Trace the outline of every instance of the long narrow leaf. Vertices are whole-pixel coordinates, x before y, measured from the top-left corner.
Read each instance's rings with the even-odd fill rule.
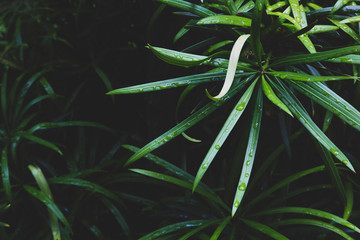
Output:
[[[220,219],[218,220],[216,220],[208,222],[202,225],[187,233],[177,240],[186,240],[199,232],[205,228],[209,227],[210,226],[218,223],[224,220]]]
[[[189,228],[198,227],[213,221],[207,220],[189,220],[191,221],[187,221],[174,224],[166,226],[144,236],[138,239],[139,240],[149,240],[154,239],[154,240],[164,235],[174,232],[174,231],[185,230]]]
[[[343,218],[346,220],[349,218],[351,214],[353,209],[354,195],[354,190],[353,192],[352,184],[349,182],[347,182],[346,186],[345,184],[346,198],[346,202],[344,212]]]
[[[211,16],[204,18],[197,22],[197,24],[201,25],[212,24],[220,24],[236,26],[245,27],[250,27],[251,25],[251,19],[243,17],[230,15],[214,15],[216,16]]]
[[[231,217],[226,217],[228,218],[225,218],[214,232],[209,240],[217,240],[222,232],[223,232],[224,229],[228,224],[231,219]]]
[[[190,190],[192,189],[192,184],[186,181],[173,177],[163,174],[152,171],[141,169],[130,169],[131,171],[150,177],[167,182],[171,183]],[[226,208],[226,204],[222,201],[216,197],[210,192],[207,191],[203,188],[199,188],[194,191],[201,195],[218,203],[224,207],[225,208]]]
[[[265,0],[256,0],[255,5],[255,7],[253,11],[252,23],[251,28],[251,32],[250,30],[252,41],[252,46],[254,49],[255,55],[259,64],[261,65],[262,57],[262,50],[263,52],[261,41],[260,39],[261,35],[260,33],[261,29],[262,17],[264,10],[264,8]]]
[[[268,226],[261,223],[250,220],[245,219],[241,219],[243,222],[255,230],[259,231],[269,236],[274,239],[279,240],[288,240],[288,238],[276,231]]]
[[[21,133],[18,135],[29,140],[33,142],[37,143],[53,150],[57,152],[61,155],[63,155],[62,151],[54,144],[48,141],[38,137],[24,132],[25,133]]]
[[[268,72],[268,74],[285,79],[303,81],[308,82],[327,81],[334,81],[351,79],[355,79],[357,77],[349,76],[315,76],[306,74],[302,74],[293,72],[284,72],[276,71],[278,72],[272,71],[270,72]]]
[[[27,166],[30,170],[38,185],[40,189],[49,200],[54,201],[51,191],[46,179],[41,170],[39,167],[31,165]],[[48,211],[50,223],[54,240],[61,240],[60,226],[59,225],[58,219],[55,213],[48,208]]]
[[[29,133],[27,134],[31,134],[39,130],[49,129],[51,128],[70,127],[76,126],[83,127],[93,127],[100,128],[111,132],[113,131],[109,128],[101,124],[93,122],[83,121],[65,121],[63,122],[46,122],[38,123],[25,132]]]
[[[271,215],[275,214],[294,213],[305,214],[318,217],[321,218],[327,219],[349,228],[359,233],[360,233],[360,229],[356,226],[348,221],[331,213],[324,211],[310,208],[298,207],[282,207],[280,208],[270,209],[254,214],[254,216],[258,216],[267,215],[271,214]]]
[[[129,94],[147,92],[173,88],[178,87],[186,86],[191,84],[192,85],[204,83],[208,82],[219,81],[223,80],[227,73],[221,72],[216,72],[214,73],[207,73],[199,74],[176,78],[160,81],[148,83],[117,89],[109,92],[106,94]],[[242,77],[251,75],[248,73],[242,73],[238,70],[235,74],[235,78]]]
[[[196,187],[209,167],[211,163],[223,144],[237,122],[240,117],[244,111],[249,101],[257,81],[255,80],[249,87],[240,99],[230,114],[228,118],[217,136],[204,159],[198,171],[194,182],[193,191],[197,188]]]
[[[356,109],[349,103],[342,98],[328,87],[321,83],[305,83],[296,81],[289,81],[291,85],[301,92],[315,101],[328,110],[333,113],[359,131],[360,131],[360,112]]]
[[[39,200],[47,206],[49,210],[55,214],[58,219],[62,222],[69,231],[71,231],[71,229],[70,225],[65,217],[61,211],[56,204],[41,191],[40,191],[33,187],[28,185],[24,185],[24,189],[33,196]]]
[[[280,58],[272,63],[269,67],[274,68],[298,64],[315,62],[322,61],[333,58],[344,56],[350,54],[360,53],[360,45],[354,45],[356,46],[352,46],[335,49],[311,54],[293,54],[290,56]]]
[[[126,165],[134,162],[148,153],[156,149],[180,134],[191,127],[204,118],[214,111],[230,98],[238,92],[246,83],[252,79],[252,75],[246,79],[242,81],[238,84],[231,90],[229,92],[224,98],[218,101],[209,103],[190,116],[174,127],[163,134],[146,145],[137,152],[132,156],[130,158],[126,163]]]
[[[275,78],[276,82],[273,86],[277,89],[281,96],[280,96],[285,103],[300,122],[314,137],[321,144],[336,157],[351,170],[355,171],[352,165],[349,160],[341,150],[330,140],[312,120],[306,111],[301,104],[297,99],[293,93],[279,80]]]
[[[303,219],[289,219],[277,221],[274,225],[278,226],[291,225],[309,225],[323,228],[334,232],[341,236],[345,239],[349,240],[353,240],[354,239],[340,229],[328,223],[317,220],[311,219],[305,219],[301,218]]]
[[[202,17],[206,17],[208,16],[215,15],[215,13],[208,9],[201,6],[197,5],[193,3],[188,2],[181,0],[156,0],[158,1],[171,6],[187,11],[195,14]]]
[[[250,130],[247,148],[245,154],[245,156],[241,174],[239,180],[236,191],[233,203],[232,212],[232,216],[234,216],[241,203],[245,193],[251,174],[256,152],[259,136],[261,123],[263,103],[263,94],[262,89],[260,86],[257,96]]]
[[[7,197],[8,201],[11,201],[12,197],[11,188],[10,177],[8,165],[8,145],[5,145],[2,151],[1,158],[1,173],[2,181],[6,197]]]

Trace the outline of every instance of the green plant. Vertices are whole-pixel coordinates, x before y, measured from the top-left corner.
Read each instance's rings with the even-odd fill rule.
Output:
[[[107,94],[125,94],[146,92],[186,86],[176,110],[178,111],[184,99],[194,87],[202,84],[208,87],[210,83],[226,79],[219,94],[213,98],[213,90],[206,90],[206,95],[211,101],[199,109],[194,110],[191,115],[166,132],[137,151],[129,159],[125,165],[133,163],[181,134],[189,139],[194,140],[183,132],[196,124],[227,103],[238,99],[225,123],[217,136],[200,166],[193,182],[192,192],[195,192],[202,178],[242,114],[248,106],[253,107],[250,124],[241,129],[247,129],[248,137],[245,150],[241,153],[244,157],[240,174],[234,173],[230,178],[239,178],[232,204],[231,216],[235,215],[241,205],[248,188],[258,144],[263,109],[274,111],[276,106],[298,121],[313,136],[326,165],[335,186],[344,204],[350,201],[340,177],[339,169],[332,157],[336,158],[354,173],[358,165],[357,160],[350,162],[349,157],[325,134],[334,115],[350,126],[357,132],[360,128],[360,112],[335,92],[344,88],[343,80],[353,80],[357,85],[360,60],[359,30],[358,26],[359,18],[357,14],[360,8],[355,2],[343,1],[330,2],[289,0],[281,1],[258,0],[254,1],[232,1],[218,0],[193,3],[181,0],[159,0],[159,2],[184,11],[179,13],[191,18],[175,37],[175,41],[199,29],[209,33],[207,38],[181,51],[172,50],[149,45],[148,47],[157,57],[166,62],[181,67],[197,67],[207,73],[197,74],[113,90]],[[274,238],[283,238],[266,227],[265,233]],[[312,117],[308,112],[304,97],[310,98]],[[244,221],[248,226],[257,228],[261,225]],[[269,105],[263,99],[263,94],[273,105]],[[316,221],[308,220],[307,224],[316,225]],[[325,109],[327,113],[322,112],[315,103]],[[233,48],[229,52],[228,45],[234,42]],[[146,175],[154,175],[148,172],[137,171]],[[285,142],[289,142],[289,137],[284,137]],[[320,225],[325,228],[331,228],[329,225]],[[300,220],[293,220],[292,225]]]

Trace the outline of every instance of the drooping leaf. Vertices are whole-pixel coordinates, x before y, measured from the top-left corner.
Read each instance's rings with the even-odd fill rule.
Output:
[[[158,1],[171,6],[190,12],[197,15],[201,17],[205,17],[213,15],[215,15],[215,13],[208,9],[196,4],[181,0],[156,0]]]
[[[201,25],[214,24],[219,24],[236,26],[243,27],[250,27],[251,25],[251,19],[243,17],[230,15],[214,15],[216,16],[211,16],[204,18],[197,22],[197,24]]]

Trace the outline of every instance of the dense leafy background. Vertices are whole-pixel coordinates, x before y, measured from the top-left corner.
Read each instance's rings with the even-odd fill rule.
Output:
[[[136,149],[124,144],[141,147],[176,124],[175,107],[182,90],[174,89],[152,93],[111,97],[104,94],[112,89],[202,72],[204,67],[184,69],[161,62],[145,46],[149,44],[180,50],[212,35],[206,31],[193,32],[173,44],[173,37],[188,19],[173,13],[174,9],[167,6],[156,19],[154,15],[160,5],[153,1],[120,0],[6,1],[0,3],[1,104],[0,137],[2,184],[0,195],[0,239],[52,239],[58,221],[62,239],[137,239],[165,226],[180,223],[180,228],[172,226],[165,236],[150,235],[143,239],[177,239],[199,226],[210,226],[198,232],[194,239],[209,239],[221,222],[228,224],[219,239],[237,239],[236,236],[246,236],[250,239],[264,239],[264,235],[250,227],[251,223],[238,219],[230,219],[226,207],[231,205],[238,178],[226,178],[238,174],[242,164],[241,155],[246,147],[249,128],[245,128],[251,121],[250,110],[244,114],[219,154],[206,175],[198,193],[191,194],[191,182],[208,149],[233,106],[225,105],[208,119],[186,132],[192,137],[202,139],[202,143],[194,143],[180,137],[152,153],[167,161],[148,156],[131,165],[132,171],[123,165]],[[245,206],[266,190],[290,176],[323,164],[321,148],[298,124],[269,103],[265,101],[261,136],[253,175],[258,177],[244,201]],[[335,187],[329,173],[320,168],[303,178],[286,183],[252,206],[257,211],[286,206],[295,206],[320,209],[342,217],[345,205]],[[354,166],[359,169],[359,133],[334,117],[326,133],[349,157]],[[338,235],[313,226],[295,225],[279,227],[273,226],[290,239],[338,239]],[[354,195],[352,212],[349,219],[355,226],[360,226],[359,191],[359,177],[338,166],[339,171],[346,187],[346,193]],[[350,82],[333,83],[333,89],[359,109],[360,87]],[[193,102],[200,101],[204,95],[204,90],[195,88],[185,99],[179,114],[180,119],[185,118],[194,107]],[[143,176],[138,167],[177,177],[183,180],[178,186]],[[323,109],[304,98],[304,105],[315,112],[315,121],[321,126],[325,113]],[[18,119],[13,116],[18,103],[22,101],[21,110],[34,99],[39,99],[47,97],[36,103]],[[53,201],[40,202],[45,184],[40,184],[43,173],[51,190]],[[251,209],[242,216],[257,221],[275,222],[276,217],[251,216]],[[31,127],[43,122],[52,123],[57,126],[46,125],[40,130],[33,133],[37,140],[28,136]],[[271,155],[276,159],[259,173]],[[284,139],[295,134],[301,134],[288,144]],[[353,231],[343,227],[344,231],[356,238]],[[56,206],[64,217],[54,210],[46,208]],[[51,145],[44,145],[38,138],[48,141]],[[340,226],[329,219],[330,224]],[[35,79],[31,86],[26,84]],[[20,94],[28,88],[26,94]]]

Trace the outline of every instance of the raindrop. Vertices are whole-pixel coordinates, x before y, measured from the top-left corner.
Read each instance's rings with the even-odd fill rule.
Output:
[[[245,191],[246,189],[246,184],[247,183],[243,182],[239,185],[238,189],[241,191]]]
[[[243,102],[239,104],[236,108],[236,110],[241,111],[245,108],[245,102]]]
[[[206,169],[208,166],[207,162],[206,164],[205,162],[202,166],[202,169]]]
[[[246,162],[246,166],[249,166],[251,162],[250,160]]]
[[[239,203],[240,205],[239,201],[237,201],[234,203],[234,207],[237,207],[235,208],[239,207]]]
[[[339,154],[338,150],[331,148],[330,150],[333,155],[336,156]]]
[[[215,149],[219,150],[221,148],[219,147],[221,146],[217,145],[216,144]]]
[[[245,173],[245,177],[249,177],[249,173]]]

